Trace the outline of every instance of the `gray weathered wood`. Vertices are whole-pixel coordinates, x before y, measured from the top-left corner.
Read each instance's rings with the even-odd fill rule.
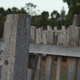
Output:
[[[80,45],[79,44],[79,30],[80,28],[79,27],[71,26],[69,28],[69,45],[76,46]]]
[[[52,80],[53,60],[54,60],[54,56],[51,55],[47,55],[47,57],[46,57],[46,67],[45,68],[44,80]],[[53,37],[54,37],[54,32],[49,30],[49,29],[47,33],[47,44],[53,44],[54,41],[53,40],[54,40]],[[51,28],[48,28],[51,29]],[[50,27],[50,26],[49,26]]]
[[[74,15],[73,24],[75,26],[79,27],[80,25],[80,15]]]
[[[3,63],[1,76],[1,80],[24,80],[22,79],[27,80],[27,74],[28,62],[29,46],[29,37],[31,18],[29,15],[24,15],[20,14],[22,15],[15,14],[11,14],[13,15],[8,15],[7,18],[4,29],[4,38],[3,36],[5,44],[4,51],[4,58]]]
[[[52,71],[53,67],[54,56],[48,55],[47,54],[46,61],[46,65],[44,77],[44,80],[52,80],[52,73],[53,69]]]
[[[33,72],[35,65],[35,56],[30,54],[29,55],[28,68],[27,80],[33,80]],[[30,35],[30,43],[35,43],[36,39],[36,27],[35,26],[31,26]]]
[[[29,51],[30,53],[43,54],[55,55],[62,56],[76,57],[80,57],[80,47],[76,47],[68,46],[70,47],[57,46],[53,45],[41,44],[30,44],[30,50]]]
[[[61,80],[61,73],[62,61],[62,57],[58,57],[57,60],[57,71],[56,76],[56,80]]]
[[[41,73],[42,61],[42,55],[43,54],[39,55],[38,60],[38,62],[37,66],[38,64],[37,68],[38,72],[37,70],[37,80],[41,80]]]
[[[42,62],[42,54],[40,55],[38,55],[38,59],[37,72],[37,80],[40,80],[41,78],[41,74]],[[42,37],[41,39],[42,34],[40,33],[44,30],[40,28],[36,30],[36,36],[37,34],[36,38],[36,42],[37,44],[41,44],[42,42]]]
[[[4,49],[4,42],[0,42],[0,51],[3,51]]]
[[[77,73],[77,62],[76,58],[67,58],[67,67],[65,80],[77,80],[77,76],[76,78],[77,74],[76,71]]]
[[[0,65],[0,80],[1,80],[1,73],[2,65]]]
[[[80,45],[80,28],[79,30],[79,47]]]
[[[77,73],[77,80],[80,80],[80,58],[78,58],[78,62]]]
[[[57,31],[57,27],[54,27],[55,34],[54,39],[54,44],[57,45],[58,37]]]
[[[49,24],[47,27],[47,30],[52,30],[52,28]]]
[[[74,26],[70,26],[69,29],[69,45],[72,46],[78,46],[79,44],[79,27],[78,27],[80,19],[80,16],[74,16],[73,25]],[[67,58],[67,62],[66,75],[66,80],[76,80],[77,78],[77,74],[76,76],[77,72],[77,59],[75,58]],[[77,53],[76,51],[75,55]]]
[[[61,78],[61,73],[62,61],[62,57],[58,56],[57,59],[57,69],[56,76],[56,80],[60,80]],[[62,31],[60,35],[61,37],[62,39]],[[54,28],[55,31],[57,31],[57,28]],[[64,27],[61,28],[64,29]],[[58,33],[57,32],[57,34],[58,34]],[[59,38],[59,35],[58,36]],[[57,41],[57,43],[58,43],[58,42]],[[56,43],[56,45],[57,45],[57,44]]]

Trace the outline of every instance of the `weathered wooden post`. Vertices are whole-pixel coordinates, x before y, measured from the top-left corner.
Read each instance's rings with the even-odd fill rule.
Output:
[[[31,22],[31,16],[22,14],[18,15],[19,14],[14,14],[10,15],[7,15],[7,16],[4,28],[4,38],[3,36],[5,44],[4,53],[4,59],[3,61],[1,80],[27,80],[27,74],[28,62],[29,46],[29,38]]]
[[[80,15],[76,15],[74,16],[73,25],[69,27],[69,45],[72,46],[78,46],[79,44],[79,26],[78,28],[79,22],[76,21],[80,20]],[[72,58],[68,57],[67,59],[67,63],[66,74],[66,79],[64,80],[77,80],[77,58]],[[79,78],[78,80],[80,80]]]
[[[63,57],[59,56],[57,58],[57,69],[56,76],[56,80],[61,80],[61,72],[62,62],[62,58]],[[57,37],[57,33],[56,30],[57,32],[57,27],[54,27],[55,34]],[[56,44],[57,46],[57,41]]]
[[[29,54],[28,69],[27,80],[34,80],[33,77],[34,79],[34,75],[33,74],[35,73],[33,73],[35,65],[35,54]],[[35,26],[31,26],[30,35],[30,43],[35,43],[36,41],[36,27]]]
[[[52,80],[52,74],[53,68],[53,64],[55,56],[51,55],[47,55],[46,58],[46,63],[45,72],[44,79],[42,80]],[[55,34],[53,30],[52,32],[51,26],[48,26],[48,30],[46,35],[47,37],[47,44],[49,44],[53,45],[54,44],[54,40],[53,37],[54,39],[54,34]]]
[[[41,74],[42,62],[42,54],[39,54],[38,57],[38,64],[37,69],[38,67],[37,76],[37,80],[41,80]],[[36,43],[39,44],[41,43],[42,39],[41,37],[43,29],[40,28],[36,30]]]

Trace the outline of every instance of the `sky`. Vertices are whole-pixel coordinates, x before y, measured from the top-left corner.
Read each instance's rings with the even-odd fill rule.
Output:
[[[50,13],[54,10],[56,10],[60,13],[62,9],[63,6],[66,12],[67,15],[68,11],[68,7],[67,4],[62,1],[64,0],[0,0],[0,7],[4,7],[5,9],[9,8],[16,7],[20,9],[21,7],[25,7],[25,4],[30,2],[36,5],[37,5],[37,10],[40,10],[40,13],[44,11],[48,11]]]

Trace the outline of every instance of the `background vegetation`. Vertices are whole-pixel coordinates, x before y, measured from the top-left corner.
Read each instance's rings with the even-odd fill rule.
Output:
[[[51,25],[52,27],[57,26],[59,30],[63,24],[64,25],[67,27],[72,24],[74,14],[80,14],[80,0],[63,0],[63,2],[67,3],[69,10],[67,15],[65,15],[65,11],[63,7],[60,14],[59,12],[55,10],[53,10],[50,15],[48,11],[44,11],[40,14],[38,14],[39,10],[36,10],[37,5],[36,5],[32,3],[27,3],[24,8],[19,9],[15,7],[11,8],[9,8],[6,10],[2,7],[0,7],[0,36],[1,38],[3,34],[4,22],[6,19],[6,15],[9,14],[30,14],[32,16],[32,20],[31,25],[33,25],[37,27],[43,27],[45,30],[47,25]]]

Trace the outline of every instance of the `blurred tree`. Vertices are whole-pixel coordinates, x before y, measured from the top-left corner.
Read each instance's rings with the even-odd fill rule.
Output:
[[[33,25],[37,27],[37,28],[40,27],[41,27],[41,15],[37,15],[39,16],[32,16],[31,25]]]
[[[55,9],[51,14],[51,19],[49,21],[51,22],[49,22],[52,27],[57,26],[60,30],[60,15]]]
[[[27,13],[24,8],[19,9],[15,7],[11,8],[13,9],[8,8],[7,10],[4,10],[4,8],[0,7],[0,37],[2,37],[3,33],[4,23],[6,19],[6,15],[9,14],[27,14]]]
[[[18,14],[29,14],[24,10],[26,9],[22,8],[18,11]]]
[[[12,8],[12,13],[15,14],[17,14],[19,10],[19,9],[15,7]]]
[[[61,19],[61,26],[63,26],[66,18],[64,7],[63,7],[61,11],[60,17]]]
[[[26,8],[27,13],[33,16],[36,15],[36,10],[35,12],[36,5],[35,5],[32,3],[26,3],[25,10]]]
[[[56,11],[55,10],[51,13],[51,17],[56,19],[57,21],[60,17],[60,14]]]
[[[41,27],[42,25],[45,30],[48,24],[49,26],[49,12],[45,11],[44,10],[41,14]]]
[[[67,16],[66,19],[65,24],[67,27],[71,25],[73,21],[73,18],[74,14],[80,14],[80,0],[62,0],[68,4],[69,11]]]

